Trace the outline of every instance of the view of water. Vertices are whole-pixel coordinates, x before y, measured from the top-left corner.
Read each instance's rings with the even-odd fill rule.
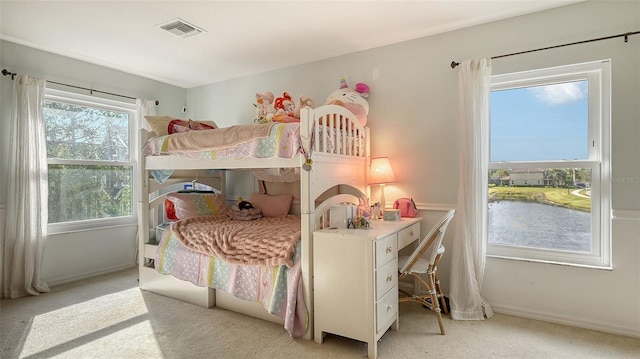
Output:
[[[533,202],[503,200],[489,203],[488,216],[489,242],[494,244],[511,245],[539,248],[586,252],[590,252],[590,213]]]

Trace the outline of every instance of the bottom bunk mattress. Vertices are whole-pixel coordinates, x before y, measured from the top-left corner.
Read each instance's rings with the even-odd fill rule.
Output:
[[[306,331],[308,324],[308,315],[304,301],[304,294],[301,271],[301,255],[300,240],[301,230],[299,217],[288,215],[284,217],[266,217],[249,221],[234,220],[226,216],[207,216],[187,218],[174,223],[164,232],[158,246],[155,259],[155,269],[160,273],[170,275],[202,287],[209,287],[225,291],[240,299],[260,302],[266,311],[284,320],[285,329],[294,337],[302,337]]]

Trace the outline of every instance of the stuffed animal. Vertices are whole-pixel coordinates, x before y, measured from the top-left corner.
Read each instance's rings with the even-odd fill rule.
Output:
[[[260,208],[255,207],[249,202],[242,199],[242,197],[238,197],[238,203],[233,205],[228,213],[231,219],[238,220],[243,220],[245,221],[258,219],[262,217],[262,212]]]
[[[333,104],[343,106],[352,112],[363,126],[366,125],[368,112],[369,112],[369,106],[366,98],[368,97],[369,87],[363,83],[357,83],[354,89],[348,87],[346,80],[342,77],[340,81],[340,88],[329,95],[325,103],[326,104]]]
[[[275,110],[273,104],[274,100],[274,96],[272,92],[268,91],[263,94],[256,93],[256,104],[253,105],[256,107],[256,117],[254,118],[254,122],[259,123],[266,123],[271,121],[275,113]]]
[[[367,220],[370,216],[371,212],[371,208],[369,204],[369,200],[368,198],[363,196],[359,198],[359,205],[357,206],[356,211],[357,216],[367,218]]]
[[[254,105],[256,108],[256,116],[253,121],[261,124],[271,122],[282,122],[286,123],[291,122],[299,122],[300,114],[300,109],[306,106],[313,107],[314,105],[312,100],[308,97],[300,96],[298,104],[294,103],[292,98],[286,91],[281,94],[283,96],[274,99],[273,93],[269,92],[265,92],[264,94],[256,93],[256,102]]]
[[[311,98],[303,96],[300,96],[298,104],[296,105],[294,109],[294,113],[293,117],[300,119],[300,110],[305,107],[309,107],[313,108],[314,104]]]
[[[285,91],[282,96],[275,99],[274,104],[274,108],[277,115],[282,115],[289,116],[293,117],[294,104],[290,95]]]
[[[240,201],[238,204],[238,208],[241,210],[246,209],[251,209],[255,207],[250,203],[252,202],[244,201]]]

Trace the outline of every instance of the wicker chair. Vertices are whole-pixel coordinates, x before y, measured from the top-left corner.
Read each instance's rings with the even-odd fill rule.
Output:
[[[448,311],[440,286],[437,274],[437,266],[441,258],[445,251],[442,241],[449,223],[455,214],[455,210],[452,209],[437,223],[423,239],[418,246],[410,256],[402,256],[398,258],[399,278],[411,276],[424,286],[426,290],[426,294],[415,293],[418,288],[414,288],[414,293],[401,289],[399,290],[400,294],[399,302],[404,302],[408,301],[419,302],[436,313],[441,334],[445,336],[445,331],[441,313],[441,305],[447,315]],[[426,258],[422,258],[429,248],[429,254]]]

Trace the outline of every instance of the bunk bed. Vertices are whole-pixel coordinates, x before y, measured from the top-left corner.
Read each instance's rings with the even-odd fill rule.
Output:
[[[162,189],[178,183],[191,182],[205,184],[225,194],[227,172],[235,170],[268,170],[269,176],[277,172],[272,169],[288,169],[294,171],[299,182],[299,202],[292,212],[299,217],[301,230],[299,242],[296,247],[296,257],[299,255],[302,291],[307,317],[305,339],[313,339],[313,275],[312,250],[313,232],[329,225],[328,213],[331,206],[346,202],[356,202],[366,191],[369,157],[369,129],[361,124],[353,113],[339,105],[324,105],[314,109],[307,107],[300,110],[300,118],[293,144],[295,150],[263,158],[243,158],[232,150],[211,151],[208,147],[203,153],[194,150],[163,152],[158,145],[151,151],[143,145],[159,140],[146,130],[140,132],[140,157],[141,183],[139,223],[139,285],[141,289],[206,307],[216,306],[278,323],[285,321],[268,313],[260,303],[242,300],[225,291],[197,285],[170,275],[161,274],[157,269],[158,244],[162,239],[157,227],[161,225],[167,193],[162,193]],[[213,134],[215,130],[202,131]],[[157,173],[163,173],[160,180]]]

